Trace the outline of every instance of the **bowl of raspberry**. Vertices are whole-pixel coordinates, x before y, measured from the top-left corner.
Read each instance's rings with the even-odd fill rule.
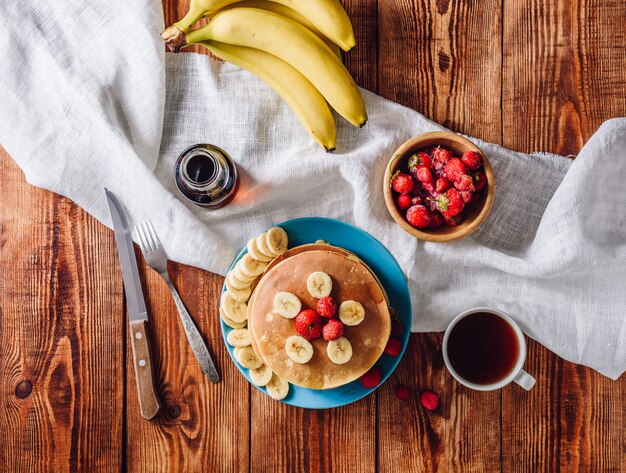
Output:
[[[479,227],[491,211],[495,194],[495,183],[493,170],[485,154],[471,141],[453,132],[431,132],[416,136],[405,142],[392,156],[385,173],[383,186],[386,205],[393,219],[407,232],[421,240],[440,242],[456,240],[469,235]]]

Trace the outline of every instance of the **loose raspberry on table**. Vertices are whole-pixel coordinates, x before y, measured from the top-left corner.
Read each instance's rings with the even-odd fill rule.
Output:
[[[322,335],[323,323],[321,317],[313,310],[307,309],[300,312],[295,319],[295,328],[297,333],[307,340],[312,340],[318,338]]]
[[[331,296],[327,296],[319,299],[317,303],[317,313],[321,316],[326,318],[330,318],[334,317],[337,311],[337,304],[335,300]]]
[[[390,338],[387,343],[384,349],[384,354],[392,356],[397,356],[401,353],[402,349],[402,343],[400,339],[396,338]]]
[[[458,190],[454,188],[449,188],[444,195],[442,194],[436,197],[437,209],[441,212],[444,217],[453,217],[461,213],[465,205],[465,204]]]
[[[441,193],[448,189],[450,187],[450,183],[445,177],[441,177],[437,179],[435,189],[437,193]]]
[[[408,209],[406,214],[406,218],[409,224],[415,227],[420,228],[424,228],[428,227],[431,219],[431,215],[429,210],[425,206],[421,205],[414,205]]]
[[[392,181],[392,188],[397,192],[401,194],[406,194],[410,193],[413,188],[413,180],[411,176],[407,174],[398,172],[393,176]]]
[[[410,157],[408,161],[408,165],[409,171],[413,173],[416,168],[420,166],[425,166],[431,169],[432,165],[432,159],[430,155],[424,152],[418,152]]]
[[[328,341],[337,340],[343,335],[344,331],[344,326],[342,322],[337,319],[331,319],[323,326],[323,330],[322,332],[324,340]]]
[[[486,175],[482,172],[478,172],[473,175],[474,181],[474,186],[476,191],[479,191],[484,188],[487,182],[487,180]]]
[[[409,388],[406,385],[402,384],[398,384],[396,387],[396,396],[399,400],[406,401],[410,399],[411,395]]]
[[[466,167],[472,170],[475,170],[482,166],[482,158],[478,152],[472,151],[466,151],[461,157],[462,162],[464,163]]]
[[[454,184],[456,188],[460,191],[474,191],[475,187],[473,183],[473,178],[469,175],[462,175]]]
[[[426,409],[431,411],[435,410],[438,406],[439,400],[438,396],[434,393],[430,391],[426,390],[420,396],[420,402],[422,406]]]
[[[410,194],[401,194],[396,198],[396,202],[399,209],[404,210],[411,206],[412,202],[412,198]]]
[[[431,221],[429,225],[429,228],[433,229],[440,228],[444,223],[444,221],[442,215],[438,212],[433,212],[431,215]]]
[[[459,158],[453,158],[446,162],[444,170],[445,176],[450,181],[454,182],[459,181],[460,177],[467,174],[467,168]]]
[[[379,385],[381,381],[382,376],[380,370],[377,368],[372,368],[367,372],[359,378],[359,380],[363,387],[370,389],[375,387]]]

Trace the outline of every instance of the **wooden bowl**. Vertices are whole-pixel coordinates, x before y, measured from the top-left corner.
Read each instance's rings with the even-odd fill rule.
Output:
[[[430,132],[413,137],[404,143],[392,156],[387,167],[384,178],[383,187],[385,202],[389,212],[398,225],[407,232],[419,239],[434,242],[443,242],[455,240],[465,237],[477,229],[486,218],[491,210],[495,194],[495,182],[493,170],[485,154],[473,143],[467,139],[455,133],[449,132]],[[432,145],[440,145],[449,149],[459,156],[468,151],[475,151],[481,155],[487,181],[481,202],[463,211],[463,221],[455,227],[444,226],[432,230],[415,228],[408,223],[396,205],[390,183],[392,176],[397,169],[407,172],[406,163],[409,157],[416,152]]]

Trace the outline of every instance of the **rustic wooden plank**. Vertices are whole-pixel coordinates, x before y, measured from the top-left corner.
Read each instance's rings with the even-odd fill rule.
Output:
[[[500,49],[501,21],[499,0],[477,3],[439,1],[399,2],[383,1],[379,3],[379,26],[381,33],[379,47],[379,91],[381,95],[414,108],[428,117],[455,130],[496,142],[501,140],[500,102],[499,98],[501,74]],[[465,388],[451,378],[443,365],[440,334],[411,335],[410,345],[397,371],[379,393],[378,414],[379,443],[378,466],[380,471],[496,471],[500,469],[500,393],[478,393]],[[441,400],[441,407],[431,414],[420,406],[418,396],[425,389],[437,392]],[[409,402],[398,401],[394,389],[400,383],[408,386],[415,395]],[[419,299],[413,301],[419,316]]]
[[[153,353],[157,372],[156,381],[163,407],[156,419],[149,422],[142,419],[139,413],[131,355],[129,350],[127,365],[127,466],[129,471],[160,472],[173,471],[240,472],[248,468],[249,421],[249,386],[228,357],[219,326],[218,307],[222,278],[197,269],[178,265],[170,265],[170,274],[187,308],[208,345],[223,379],[217,384],[212,384],[200,369],[188,344],[174,304],[166,285],[156,273],[145,265],[140,257],[140,274],[144,284],[152,331]]]
[[[75,471],[120,471],[122,462],[123,378],[116,375],[123,364],[124,346],[121,337],[124,312],[121,281],[113,276],[116,263],[113,239],[108,231],[67,199],[33,187],[26,183],[21,172],[7,154],[0,148],[0,269],[0,431],[0,471],[70,472]]]

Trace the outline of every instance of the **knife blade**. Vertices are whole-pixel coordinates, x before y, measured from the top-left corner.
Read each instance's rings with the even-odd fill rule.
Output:
[[[121,204],[114,194],[105,188],[105,192],[110,212],[121,266],[128,311],[131,334],[131,340],[141,415],[147,419],[152,419],[162,407],[155,388],[150,351],[150,341],[148,329],[148,315],[143,294],[129,225]]]

